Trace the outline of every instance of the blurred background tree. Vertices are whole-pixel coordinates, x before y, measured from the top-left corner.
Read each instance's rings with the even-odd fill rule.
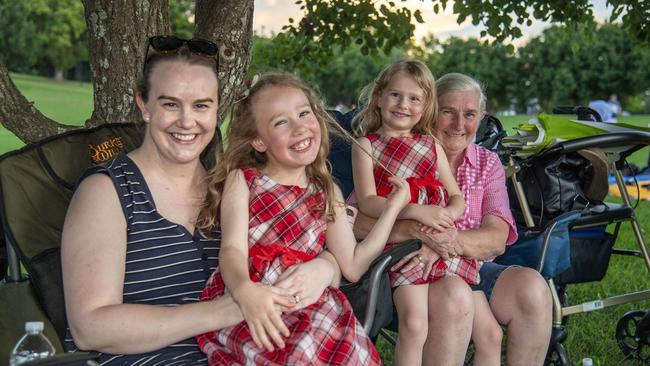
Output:
[[[75,127],[53,121],[42,115],[26,101],[11,82],[8,71],[93,82],[95,111],[85,126],[138,119],[134,107],[134,87],[139,77],[148,35],[173,33],[185,38],[200,37],[216,41],[223,46],[220,71],[223,100],[220,118],[225,115],[243,80],[252,73],[268,70],[284,70],[294,72],[319,89],[330,106],[351,106],[357,103],[360,92],[385,65],[398,58],[418,57],[429,65],[436,76],[452,71],[468,73],[483,81],[488,91],[490,111],[523,111],[532,100],[547,109],[556,104],[585,104],[591,99],[616,94],[636,112],[648,112],[649,78],[647,65],[649,60],[648,9],[646,2],[609,0],[612,24],[596,25],[591,4],[586,0],[522,0],[506,2],[479,2],[472,0],[426,0],[437,14],[450,8],[459,24],[467,20],[482,27],[481,39],[451,38],[442,42],[431,35],[422,40],[414,40],[415,24],[424,22],[420,11],[410,9],[405,1],[351,0],[296,0],[304,14],[301,19],[290,19],[281,33],[271,36],[253,35],[252,24],[254,1],[167,0],[123,0],[108,2],[96,0],[40,0],[24,1],[0,0],[0,122],[25,142],[31,141]],[[510,42],[522,36],[522,27],[539,20],[558,24],[516,49]]]

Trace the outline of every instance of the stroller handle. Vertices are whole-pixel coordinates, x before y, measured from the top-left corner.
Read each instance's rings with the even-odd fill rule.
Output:
[[[630,147],[627,152],[635,151],[650,144],[650,133],[639,131],[630,131],[628,132],[617,132],[591,136],[560,142],[530,157],[525,162],[530,165],[537,161],[568,153],[575,152],[579,150],[593,147],[597,147],[603,149],[628,146]]]

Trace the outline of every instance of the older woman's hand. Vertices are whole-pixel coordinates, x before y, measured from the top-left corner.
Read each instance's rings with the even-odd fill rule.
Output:
[[[417,266],[423,266],[424,273],[422,277],[427,278],[433,269],[433,264],[442,257],[430,248],[425,245],[423,245],[420,249],[409,254],[404,257],[391,268],[391,270],[396,270],[401,268],[405,271],[408,271]]]
[[[308,262],[297,264],[290,267],[279,277],[274,286],[287,289],[293,294],[296,305],[292,310],[300,309],[308,306],[316,302],[320,297],[326,288],[331,285],[334,274],[334,270],[328,261],[320,258],[316,258]]]
[[[429,247],[439,254],[442,258],[446,260],[452,257],[463,254],[463,245],[458,239],[458,230],[454,227],[441,231],[422,225],[420,225],[418,230],[424,234],[418,239],[422,240],[423,244]]]

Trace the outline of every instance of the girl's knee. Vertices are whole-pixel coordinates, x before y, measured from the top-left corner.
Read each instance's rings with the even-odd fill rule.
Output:
[[[399,315],[399,334],[404,337],[408,338],[408,342],[419,343],[423,345],[426,340],[428,331],[427,313],[422,314],[417,312],[406,312],[403,314]]]
[[[472,313],[474,308],[474,301],[472,291],[465,281],[456,276],[448,276],[430,285],[429,298],[429,310],[431,314],[439,313],[448,316],[457,316]]]
[[[474,334],[472,335],[472,339],[475,344],[475,347],[480,348],[492,350],[500,350],[502,342],[503,336],[503,331],[501,327],[498,323],[495,323],[483,328],[479,330],[475,330]]]

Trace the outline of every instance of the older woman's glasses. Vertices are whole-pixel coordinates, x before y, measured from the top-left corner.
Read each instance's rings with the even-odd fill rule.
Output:
[[[177,53],[186,43],[188,48],[191,52],[200,56],[209,57],[214,57],[218,69],[218,58],[219,50],[218,46],[214,43],[206,40],[194,38],[192,39],[182,39],[175,36],[153,36],[149,38],[149,46],[159,53],[164,54],[170,54]],[[148,46],[145,56],[145,64],[147,64],[149,48]]]

